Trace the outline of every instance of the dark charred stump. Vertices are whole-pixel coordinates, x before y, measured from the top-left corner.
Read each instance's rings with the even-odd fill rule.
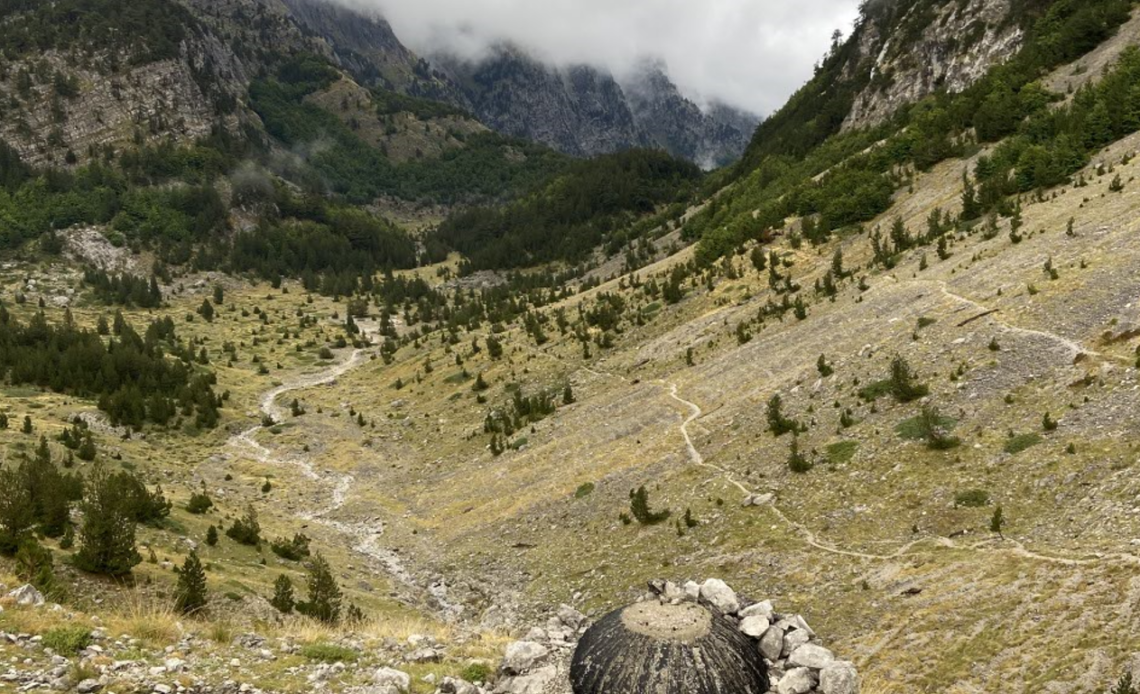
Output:
[[[766,664],[755,642],[730,623],[698,604],[686,603],[675,605],[648,600],[608,614],[591,627],[582,637],[574,654],[570,675],[574,694],[764,694],[769,688]]]

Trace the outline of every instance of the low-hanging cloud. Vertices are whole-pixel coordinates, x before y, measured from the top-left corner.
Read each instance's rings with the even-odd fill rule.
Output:
[[[556,64],[586,63],[606,68],[619,77],[630,72],[645,58],[661,59],[682,91],[699,102],[718,100],[765,115],[777,109],[798,86],[811,76],[813,66],[829,48],[834,30],[849,32],[858,12],[859,0],[586,0],[339,0],[355,7],[379,11],[392,25],[400,39],[422,55],[444,50],[468,58],[479,58],[492,43],[513,42]]]

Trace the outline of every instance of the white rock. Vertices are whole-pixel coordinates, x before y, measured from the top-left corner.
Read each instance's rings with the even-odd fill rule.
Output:
[[[158,684],[154,686],[154,691],[158,694],[172,694],[173,690],[171,686],[163,684]]]
[[[780,659],[783,651],[785,637],[783,632],[779,628],[772,626],[763,635],[760,640],[759,648],[762,655],[770,662],[774,662]]]
[[[823,669],[820,674],[820,691],[824,694],[859,694],[859,679],[854,665],[846,661],[834,661]]]
[[[763,617],[771,622],[774,615],[774,607],[770,600],[765,600],[751,605],[743,609],[740,614],[742,618],[757,616]]]
[[[384,667],[377,670],[373,675],[373,682],[382,688],[393,688],[397,691],[403,693],[409,690],[411,683],[411,678],[407,673],[388,667]]]
[[[461,679],[449,677],[444,677],[440,685],[440,692],[443,694],[479,694],[480,690],[476,686]]]
[[[558,675],[557,667],[549,665],[524,676],[513,677],[501,682],[495,690],[498,694],[543,694]]]
[[[788,657],[792,652],[808,642],[810,638],[806,632],[797,630],[785,633],[782,651],[782,657]]]
[[[566,626],[576,630],[580,627],[585,620],[585,616],[580,612],[572,607],[567,605],[561,605],[557,612],[558,619]],[[666,595],[669,591],[668,588],[671,584],[666,583]]]
[[[691,600],[694,601],[698,600],[700,595],[700,585],[692,581],[687,581],[683,587],[683,591],[686,597]]]
[[[812,671],[806,668],[795,668],[787,672],[781,679],[777,689],[778,694],[805,694],[813,689],[816,684],[816,679]]]
[[[747,616],[741,622],[739,628],[741,632],[753,638],[759,638],[765,634],[770,627],[768,619],[762,616]]]
[[[700,598],[706,601],[724,614],[736,613],[740,606],[737,595],[723,580],[711,578],[703,583],[700,588]]]
[[[42,593],[33,586],[28,583],[8,593],[8,597],[13,599],[17,605],[38,607],[45,604],[45,599]]]
[[[833,654],[830,650],[814,644],[808,643],[800,646],[791,652],[788,661],[790,665],[797,667],[808,667],[816,670],[820,670],[832,663],[835,659]]]
[[[502,665],[503,669],[509,674],[521,674],[528,671],[540,660],[546,657],[549,652],[547,648],[538,643],[527,641],[517,641],[508,645]]]

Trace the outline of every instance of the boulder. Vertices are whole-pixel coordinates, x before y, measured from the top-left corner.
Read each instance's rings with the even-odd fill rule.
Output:
[[[736,594],[723,580],[711,578],[700,585],[700,598],[710,604],[724,614],[732,614],[737,612],[740,607],[739,599]]]
[[[823,668],[820,674],[820,691],[824,694],[859,694],[859,681],[856,669],[852,663],[845,661],[834,661]]]
[[[781,656],[788,657],[794,651],[810,641],[810,637],[805,631],[792,631],[785,634]],[[779,628],[777,625],[775,628]]]
[[[761,636],[760,640],[759,649],[763,656],[770,662],[774,662],[780,659],[783,651],[785,638],[783,631],[773,625]]]
[[[774,618],[775,613],[773,605],[770,600],[765,600],[751,605],[741,610],[740,615],[743,618],[758,616],[763,617],[771,622]]]
[[[381,691],[389,690],[403,694],[409,691],[411,684],[411,679],[409,674],[389,667],[384,667],[377,670],[373,675],[373,682],[378,686]]]
[[[557,678],[558,672],[555,666],[549,665],[522,676],[511,677],[501,682],[495,690],[496,694],[544,694],[550,684]]]
[[[8,597],[13,599],[17,605],[38,607],[45,604],[45,599],[42,593],[30,584],[26,584],[10,592]]]
[[[835,659],[831,651],[815,644],[808,643],[800,646],[791,652],[788,661],[791,666],[798,667],[806,667],[817,670],[820,670],[832,663]]]
[[[809,668],[795,668],[788,671],[781,679],[777,689],[778,694],[806,694],[814,688],[817,682],[815,674]]]
[[[508,674],[515,675],[522,674],[532,669],[534,665],[548,655],[549,650],[540,644],[530,641],[517,641],[508,645],[502,665],[502,669]]]
[[[744,618],[741,622],[739,628],[741,632],[753,638],[759,638],[766,633],[770,626],[768,619],[762,616],[750,616]]]

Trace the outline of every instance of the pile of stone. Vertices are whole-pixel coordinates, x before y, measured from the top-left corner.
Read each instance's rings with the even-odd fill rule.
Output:
[[[700,584],[691,581],[679,586],[669,581],[657,580],[649,582],[650,591],[642,600],[658,600],[669,603],[696,602],[710,608],[722,618],[729,621],[755,642],[767,665],[772,694],[859,694],[859,681],[856,669],[851,662],[838,659],[831,651],[821,645],[816,634],[800,615],[777,613],[771,601],[752,602],[739,595],[722,580],[709,579]]]

